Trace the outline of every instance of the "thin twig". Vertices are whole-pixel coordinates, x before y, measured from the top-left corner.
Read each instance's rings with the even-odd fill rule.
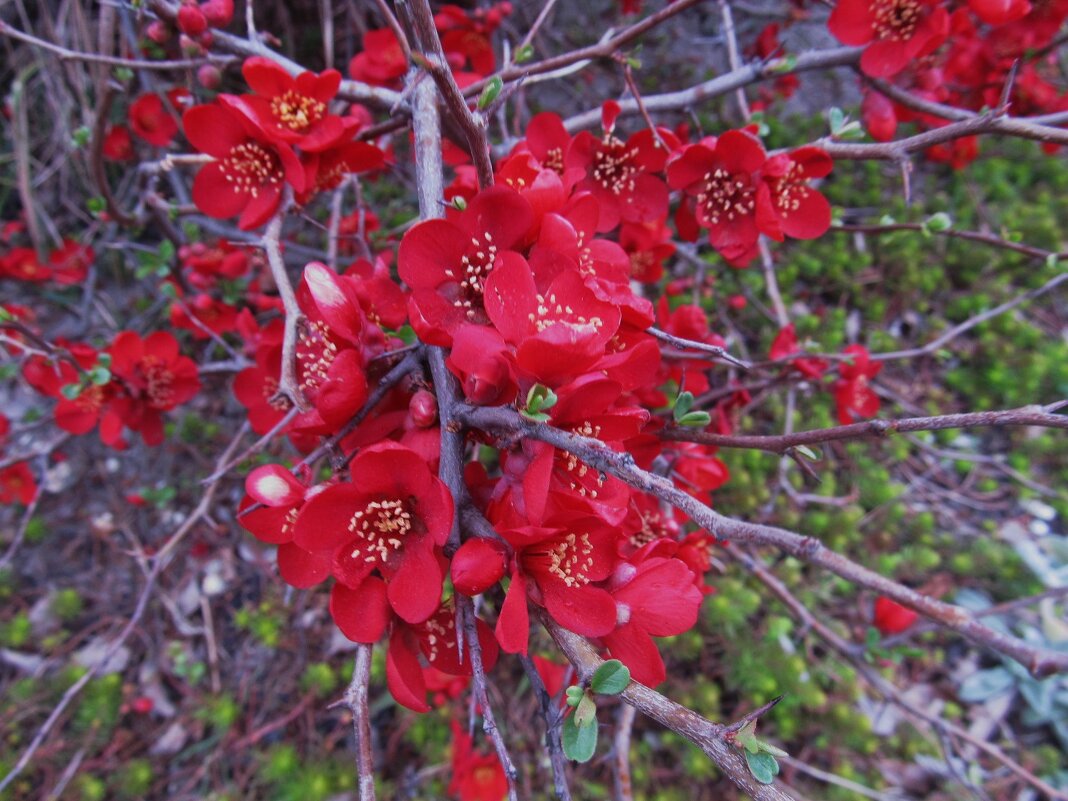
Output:
[[[283,223],[291,201],[291,190],[286,186],[280,206],[267,225],[261,241],[275,283],[282,301],[285,315],[281,367],[277,397],[284,398],[301,411],[306,411],[308,406],[300,387],[296,350],[302,324],[305,318],[301,311],[281,253],[280,241]]]
[[[371,723],[368,702],[371,661],[373,646],[368,644],[358,644],[352,680],[345,694],[345,704],[352,714],[354,734],[356,743],[359,801],[375,801],[374,764],[371,734]]]

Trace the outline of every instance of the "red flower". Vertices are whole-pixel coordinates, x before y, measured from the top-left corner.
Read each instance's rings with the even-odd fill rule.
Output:
[[[102,155],[105,160],[122,162],[131,160],[135,156],[130,129],[124,125],[114,125],[109,128],[102,142]]]
[[[826,232],[831,222],[831,209],[826,197],[808,185],[811,179],[825,177],[832,170],[833,162],[824,150],[816,147],[804,147],[793,151],[772,156],[765,163],[757,196],[757,223],[762,233],[780,242],[787,235],[797,239],[814,239]]]
[[[865,93],[861,108],[861,113],[864,124],[872,138],[880,142],[887,142],[893,139],[897,129],[898,121],[893,102],[877,91],[870,91]]]
[[[479,193],[470,203],[467,209],[450,220],[428,220],[412,228],[402,239],[398,256],[398,274],[414,291],[409,305],[412,324],[423,341],[441,345],[450,345],[452,332],[463,323],[484,324],[488,322],[484,305],[484,284],[505,253],[518,245],[534,221],[529,203],[517,193],[505,187],[492,187]]]
[[[616,605],[608,591],[594,584],[610,576],[616,563],[614,530],[595,518],[576,518],[566,522],[563,526],[524,526],[500,532],[516,550],[512,578],[498,621],[496,633],[502,648],[509,653],[527,653],[528,623],[527,598],[528,586],[536,599],[560,625],[583,636],[600,637],[610,633],[616,625]]]
[[[875,600],[874,607],[873,625],[884,635],[900,634],[910,628],[918,618],[918,614],[914,611],[905,607],[886,597],[880,596]]]
[[[399,42],[391,29],[368,30],[364,36],[363,44],[364,50],[353,57],[349,65],[349,73],[354,80],[378,86],[389,87],[396,87],[407,70],[408,66]]]
[[[305,187],[304,169],[289,146],[273,140],[249,118],[227,106],[212,104],[192,107],[183,115],[183,122],[187,138],[198,151],[213,156],[216,160],[201,168],[193,183],[193,199],[198,208],[208,216],[223,219],[240,214],[238,225],[244,230],[255,228],[265,223],[275,212],[280,201],[284,183],[290,183],[298,193]]]
[[[196,364],[190,358],[180,355],[178,341],[168,332],[157,331],[143,339],[134,331],[123,331],[116,336],[108,350],[112,360],[111,369],[113,374],[122,381],[124,393],[116,399],[114,408],[127,427],[140,432],[147,445],[159,444],[163,439],[162,413],[190,400],[199,390],[200,386]]]
[[[870,77],[890,77],[904,69],[909,63],[933,52],[947,39],[949,28],[949,15],[941,0],[839,0],[827,21],[831,33],[845,45],[868,45],[861,56],[861,70]]]
[[[643,283],[652,284],[658,282],[663,275],[665,260],[669,259],[676,253],[676,246],[671,242],[672,232],[663,219],[642,223],[622,223],[619,232],[619,242],[630,258],[632,279]]]
[[[51,270],[41,263],[34,248],[20,247],[11,250],[0,259],[0,277],[8,277],[13,279],[35,283],[42,283],[49,280],[52,276]]]
[[[27,507],[33,500],[37,493],[37,483],[27,462],[23,461],[14,464],[0,470],[0,504],[9,504],[18,503]]]
[[[842,353],[852,356],[852,363],[841,362],[839,369],[840,379],[834,384],[834,392],[840,423],[845,424],[853,422],[853,416],[870,417],[878,413],[880,402],[878,397],[870,387],[869,380],[878,374],[882,367],[882,362],[871,362],[868,350],[860,345],[853,345],[846,348]]]
[[[450,602],[441,606],[424,622],[410,625],[395,619],[389,642],[386,664],[387,685],[394,698],[402,705],[417,712],[427,712],[425,671],[419,661],[420,654],[431,669],[455,676],[472,676],[471,660],[460,656],[456,623],[456,610]],[[345,588],[339,583],[331,600],[331,611],[340,627],[343,621],[364,628],[357,620],[367,616],[377,620],[383,607],[375,609],[345,600],[340,602],[336,590]],[[482,620],[476,618],[476,628],[484,670],[489,671],[496,663],[499,649],[490,629]],[[358,643],[369,641],[357,638]],[[353,637],[342,627],[347,636]]]
[[[180,108],[180,104],[189,93],[184,88],[168,92],[169,109],[158,94],[143,94],[131,103],[128,113],[130,126],[135,134],[156,147],[168,147],[180,129],[174,114]]]
[[[665,668],[652,636],[673,636],[687,631],[695,624],[703,595],[694,583],[694,572],[680,559],[653,555],[660,547],[654,542],[617,567],[608,588],[616,603],[618,625],[612,632],[602,638],[612,656],[621,660],[630,670],[635,680],[653,688],[667,678]]]
[[[450,370],[460,379],[465,398],[476,405],[499,405],[513,401],[518,391],[515,369],[514,358],[500,334],[490,326],[463,325],[454,331],[452,347],[446,363]]]
[[[452,527],[453,506],[451,495],[416,452],[392,442],[382,442],[361,450],[351,464],[352,482],[331,486],[311,498],[302,508],[295,525],[295,543],[309,551],[333,553],[333,572],[340,585],[362,594],[367,590],[361,585],[377,569],[387,581],[386,597],[396,614],[410,623],[422,622],[439,607],[443,576],[434,548],[444,544]]]
[[[972,11],[984,22],[991,25],[1000,26],[1017,20],[1027,15],[1032,10],[1032,4],[1027,0],[969,0],[968,4]]]
[[[709,229],[709,243],[733,266],[745,266],[756,255],[756,245],[759,233],[756,214],[758,182],[757,173],[764,165],[767,157],[761,143],[752,135],[740,129],[725,133],[717,139],[689,146],[668,166],[667,177],[671,188],[681,189],[696,199],[696,220],[701,226]]]
[[[85,280],[88,273],[88,269],[95,259],[95,254],[92,248],[87,245],[83,245],[74,240],[68,238],[63,240],[62,245],[49,254],[49,264],[52,270],[52,277],[58,284],[65,285],[77,284]]]
[[[451,759],[452,773],[448,788],[449,793],[462,801],[501,801],[508,792],[507,779],[496,753],[480,753],[474,750],[472,738],[456,721],[452,721],[452,755]]]
[[[769,354],[769,358],[776,361],[785,359],[800,350],[797,339],[795,324],[791,323],[780,330],[772,344]],[[799,358],[790,360],[790,366],[806,377],[812,379],[819,379],[826,370],[828,365],[824,360],[811,358]]]
[[[574,270],[561,272],[543,293],[539,293],[530,266],[519,254],[507,253],[498,259],[497,266],[486,281],[485,290],[486,312],[507,342],[516,345],[516,358],[519,368],[540,382],[556,386],[581,373],[604,355],[606,346],[619,327],[620,311],[616,306],[598,299]]]
[[[624,141],[614,135],[615,120],[619,113],[619,105],[612,100],[603,105],[602,114],[604,134],[599,140],[587,131],[576,136],[567,153],[565,163],[568,168],[580,168],[586,171],[586,178],[578,187],[591,191],[600,203],[600,217],[596,230],[609,232],[621,222],[647,222],[663,218],[668,210],[668,190],[662,179],[654,174],[662,171],[672,148],[679,144],[668,129],[657,129],[663,146],[651,129],[644,128]]]
[[[307,152],[324,150],[352,137],[358,124],[355,119],[343,118],[329,112],[329,104],[336,94],[341,83],[341,74],[336,70],[327,70],[320,74],[305,71],[294,77],[274,61],[264,57],[253,56],[244,61],[241,72],[255,94],[235,98],[224,95],[225,102],[242,105],[250,109],[264,131],[271,137]]]

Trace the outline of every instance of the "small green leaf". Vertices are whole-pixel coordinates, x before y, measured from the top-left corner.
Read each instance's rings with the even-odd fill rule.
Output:
[[[127,67],[119,67],[114,70],[115,78],[119,81],[125,83],[133,79],[134,75],[133,71]]]
[[[771,744],[764,741],[759,741],[759,746],[761,751],[774,757],[783,758],[788,756],[787,752]]]
[[[523,63],[533,57],[534,51],[534,46],[528,44],[521,47],[516,50],[513,59],[515,64]]]
[[[752,753],[759,753],[760,749],[760,745],[755,735],[757,722],[756,720],[749,720],[734,736],[734,743],[746,751]]]
[[[500,94],[503,88],[503,80],[498,76],[494,76],[489,81],[483,90],[478,101],[477,106],[480,111],[486,110],[497,98]]]
[[[923,225],[924,229],[930,232],[942,232],[950,229],[953,224],[952,218],[946,212],[939,212],[930,216]]]
[[[677,422],[692,409],[695,399],[692,393],[687,391],[679,394],[676,400],[673,410],[674,418]]]
[[[109,383],[112,377],[109,369],[102,366],[95,366],[88,373],[90,381],[97,386],[103,386]]]
[[[562,743],[565,756],[574,761],[581,763],[589,761],[596,750],[598,725],[577,726],[575,720],[575,715],[573,714],[565,718],[562,728]]]
[[[65,399],[73,401],[81,394],[83,388],[80,383],[73,383],[62,386],[60,393]]]
[[[101,197],[90,197],[86,202],[86,206],[88,211],[95,216],[103,212],[106,208],[106,201]]]
[[[703,427],[708,425],[712,421],[709,413],[702,411],[694,411],[684,415],[677,421],[679,425],[691,427]]]
[[[566,702],[569,706],[573,707],[577,706],[585,694],[583,688],[577,685],[571,685],[565,690]]]
[[[771,64],[767,68],[770,73],[777,74],[787,73],[792,71],[796,68],[797,62],[797,57],[792,54],[787,54]]]
[[[772,784],[776,775],[779,773],[779,765],[775,758],[766,752],[751,753],[748,749],[744,754],[749,770],[757,781],[763,784]]]
[[[612,695],[620,693],[629,685],[631,678],[629,669],[617,659],[612,659],[603,663],[594,673],[591,680],[591,689],[598,694]]]
[[[81,126],[74,131],[72,137],[72,143],[75,147],[80,148],[85,147],[89,142],[91,138],[91,130],[86,126]]]
[[[838,134],[845,122],[845,116],[843,111],[839,108],[835,107],[831,107],[828,111],[828,117],[830,128],[832,135],[838,135]]]
[[[525,416],[542,421],[548,419],[548,415],[540,414],[546,410],[552,408],[558,402],[558,396],[549,388],[540,384],[535,384],[529,391],[526,400],[526,407],[523,411]]]
[[[821,453],[818,449],[814,449],[808,446],[802,445],[794,446],[795,451],[806,458],[812,461],[818,461],[822,458]]]
[[[466,199],[460,195],[456,195],[453,199],[452,203],[453,207],[459,211],[465,211],[468,205]]]
[[[577,727],[586,727],[596,723],[596,714],[597,710],[595,702],[589,693],[584,693],[577,704],[575,712],[573,716]]]
[[[1050,253],[1045,260],[1045,264],[1047,268],[1051,269],[1055,269],[1059,261],[1059,255],[1055,253]]]
[[[99,364],[103,367],[110,367],[112,362],[112,358],[111,353],[103,352],[98,355],[97,360]]]

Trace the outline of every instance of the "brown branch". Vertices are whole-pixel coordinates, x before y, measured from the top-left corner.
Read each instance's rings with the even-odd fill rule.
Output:
[[[736,786],[756,801],[793,801],[793,797],[776,784],[764,785],[756,781],[750,772],[739,750],[730,745],[725,726],[710,721],[693,711],[672,701],[661,694],[633,680],[619,696],[628,704],[672,731],[684,737],[699,747]],[[603,663],[591,644],[583,638],[559,626],[546,616],[542,616],[542,621],[552,638],[575,667],[582,682],[588,682],[596,670]]]
[[[613,749],[614,753],[613,770],[615,786],[615,801],[633,801],[633,790],[630,766],[630,748],[633,726],[636,716],[635,706],[625,703],[619,706],[613,740]]]
[[[449,67],[435,24],[428,0],[410,0],[410,9],[417,35],[424,52],[420,61],[437,85],[439,92],[452,116],[462,129],[467,140],[468,149],[476,168],[480,187],[485,188],[493,184],[493,170],[487,132],[487,121],[485,115],[470,108]]]
[[[832,226],[828,232],[842,232],[868,234],[874,235],[904,231],[925,232],[939,236],[975,242],[1012,251],[1038,259],[1044,260],[1048,258],[1068,259],[1068,251],[1055,252],[1029,245],[1015,242],[990,234],[974,231],[960,231],[952,229],[941,231],[930,230],[920,223],[894,223],[885,225],[844,224]]]
[[[721,514],[677,487],[670,481],[638,467],[629,453],[612,451],[600,441],[528,421],[512,409],[464,407],[460,416],[467,425],[500,435],[513,437],[517,434],[543,441],[572,454],[595,469],[615,476],[629,485],[664,500],[687,514],[692,521],[720,539],[770,546],[861,586],[868,588],[936,621],[978,644],[1002,653],[1018,661],[1037,678],[1068,670],[1068,653],[1033,646],[1018,638],[986,626],[963,608],[928,597],[878,574],[827,548],[815,538],[801,535],[781,528],[734,519]]]
[[[676,111],[694,106],[699,103],[725,95],[748,85],[783,75],[836,67],[848,66],[858,63],[863,48],[846,47],[802,53],[794,57],[749,64],[686,89],[666,93],[643,96],[643,103],[649,112]],[[600,123],[600,108],[569,117],[564,122],[565,128],[570,132],[591,128]],[[633,98],[619,101],[621,116],[638,114],[640,110]]]
[[[291,190],[287,187],[277,211],[268,224],[261,241],[275,283],[282,301],[285,315],[281,367],[277,396],[286,398],[292,405],[305,412],[308,407],[300,387],[296,350],[301,327],[305,318],[300,308],[282,257],[280,242],[283,223],[291,201]]]
[[[476,619],[472,599],[457,593],[456,598],[457,609],[462,623],[462,632],[457,635],[466,642],[468,657],[471,661],[472,677],[476,700],[481,708],[483,723],[483,731],[490,737],[507,780],[509,801],[517,801],[516,782],[518,773],[497,724],[487,691],[487,685],[480,644],[477,633]]]
[[[979,412],[886,420],[878,419],[833,427],[779,435],[724,435],[703,431],[695,431],[679,428],[667,428],[659,433],[664,440],[693,442],[720,447],[760,450],[778,454],[785,454],[792,449],[838,441],[875,437],[883,438],[895,433],[974,427],[1033,426],[1068,429],[1068,416],[1046,412],[1043,407],[1029,406],[1015,409],[989,412]]]
[[[645,330],[655,338],[682,350],[693,350],[709,354],[742,369],[749,369],[751,364],[732,355],[722,347],[684,338],[678,337],[655,327],[651,327]]]
[[[358,644],[352,680],[345,694],[345,704],[352,714],[357,755],[359,801],[375,801],[374,764],[371,735],[371,725],[368,701],[368,690],[373,646],[368,644]]]
[[[566,758],[563,752],[561,737],[562,711],[549,694],[533,661],[529,656],[520,654],[519,658],[537,698],[542,718],[546,726],[545,743],[550,759],[554,781],[554,790],[559,801],[571,801],[571,795],[566,776]]]

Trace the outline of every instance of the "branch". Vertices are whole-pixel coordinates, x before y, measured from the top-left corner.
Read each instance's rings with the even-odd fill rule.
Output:
[[[677,348],[685,350],[694,350],[709,354],[747,371],[751,367],[749,363],[732,355],[722,347],[684,338],[678,337],[655,327],[651,327],[645,330],[652,336]]]
[[[487,133],[487,121],[485,115],[469,108],[448,64],[436,27],[428,0],[412,0],[410,8],[418,37],[425,52],[421,60],[424,67],[434,80],[451,114],[463,130],[468,144],[468,149],[477,170],[480,189],[493,185],[493,170]]]
[[[926,417],[905,418],[894,420],[872,420],[839,426],[780,435],[724,435],[703,431],[695,431],[672,427],[658,432],[664,440],[692,442],[720,447],[761,450],[782,455],[796,447],[818,445],[829,442],[873,437],[884,438],[893,433],[900,433],[974,427],[1031,426],[1068,429],[1068,416],[1048,412],[1042,407],[1029,406],[1001,411],[965,413]]]
[[[755,780],[739,751],[730,745],[726,726],[714,723],[642,684],[632,681],[619,697],[628,704],[672,731],[686,738],[699,747],[736,786],[756,801],[794,801],[793,797],[777,785],[762,785]],[[580,636],[560,627],[546,616],[542,616],[543,624],[556,643],[576,668],[580,681],[587,682],[603,662],[590,643]]]
[[[616,477],[635,488],[653,495],[683,511],[697,524],[719,539],[770,546],[885,596],[934,620],[978,644],[1000,652],[1018,661],[1037,678],[1068,670],[1068,653],[1033,646],[1018,638],[993,629],[981,623],[965,609],[924,595],[884,577],[827,548],[815,538],[805,536],[777,527],[738,520],[721,514],[677,487],[669,480],[639,468],[630,454],[613,451],[600,441],[525,420],[513,409],[465,407],[460,416],[467,425],[508,437],[518,434],[548,443],[577,457],[590,466]]]
[[[520,654],[519,658],[538,700],[541,713],[546,728],[545,741],[549,755],[554,777],[554,790],[559,801],[572,801],[566,774],[566,758],[563,752],[561,737],[562,711],[559,706],[553,703],[532,659],[526,655]]]
[[[277,395],[285,398],[302,412],[307,410],[307,404],[299,385],[296,348],[304,316],[300,309],[281,254],[280,239],[284,219],[290,203],[291,191],[287,186],[277,211],[266,227],[261,243],[266,255],[273,278],[283,303],[285,318],[281,371]]]
[[[370,679],[371,658],[373,645],[361,644],[357,646],[357,652],[352,680],[345,694],[345,704],[353,715],[353,726],[357,749],[358,788],[360,801],[375,801],[374,764],[371,735],[370,714],[368,704],[368,687]]]

